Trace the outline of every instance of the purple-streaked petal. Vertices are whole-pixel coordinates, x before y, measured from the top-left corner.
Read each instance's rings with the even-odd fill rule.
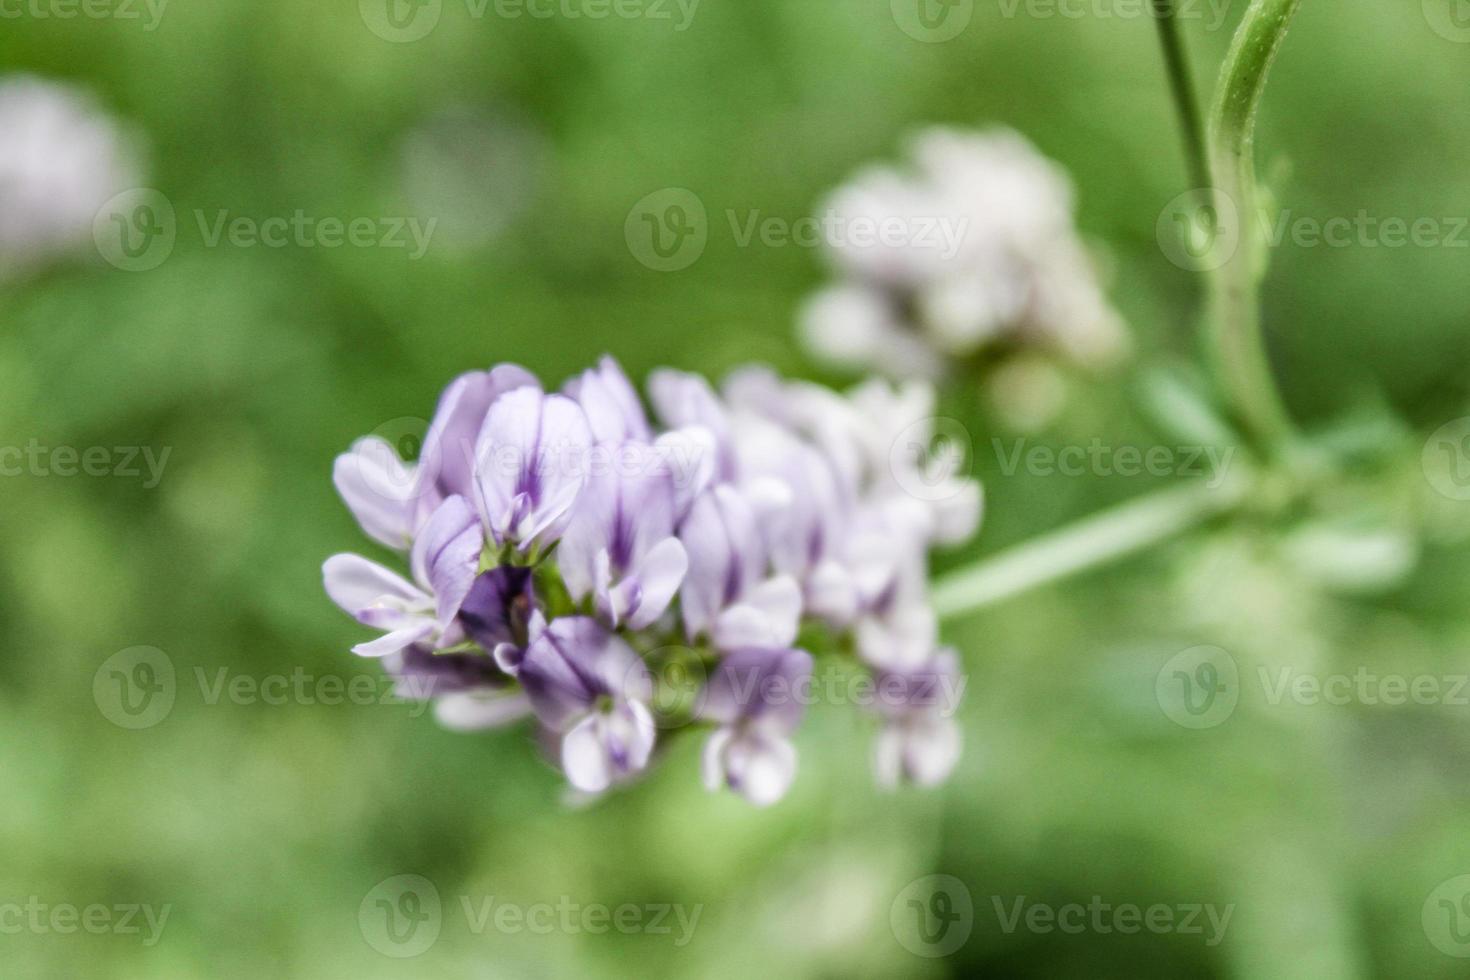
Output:
[[[468,691],[501,689],[509,686],[510,680],[487,654],[481,653],[437,654],[426,646],[415,645],[385,659],[383,667],[395,682],[394,695],[407,700],[420,701]]]
[[[485,524],[498,543],[512,542],[523,550],[552,544],[565,529],[586,479],[591,433],[584,413],[578,404],[562,395],[545,395],[537,388],[520,388],[501,396],[491,407],[476,447],[476,502]]]
[[[646,668],[630,646],[595,620],[587,617],[567,617],[554,621],[532,641],[518,670],[518,676],[543,724],[563,732],[602,697],[628,697],[646,701],[651,690],[651,681]]]
[[[490,407],[502,394],[524,387],[540,387],[537,379],[523,367],[505,363],[485,372],[472,372],[462,375],[451,382],[441,397],[420,454],[420,464],[441,498],[458,495],[468,498],[473,494],[473,471],[477,438]]]
[[[558,562],[571,595],[578,600],[595,587],[605,599],[607,589],[634,570],[651,548],[673,535],[674,523],[674,502],[672,486],[667,476],[655,469],[657,459],[638,452],[592,474],[558,552]],[[598,572],[603,561],[607,564],[606,572]],[[606,582],[599,582],[599,575],[606,575]],[[633,466],[631,473],[624,466]]]
[[[879,668],[874,671],[878,710],[891,717],[919,714],[929,714],[945,717],[953,716],[958,709],[968,680],[961,672],[958,657],[952,648],[944,648],[915,666],[897,669]]]
[[[437,618],[441,629],[447,629],[458,613],[475,582],[484,545],[484,533],[478,517],[463,497],[451,496],[440,505],[425,524],[414,544],[410,559],[415,576],[435,597]]]
[[[524,537],[533,543],[544,546],[558,540],[573,516],[573,509],[587,479],[592,436],[585,414],[576,402],[563,396],[553,395],[545,398],[537,459],[535,515]]]
[[[758,541],[755,517],[747,502],[732,487],[718,486],[696,500],[678,533],[688,559],[688,567],[681,593],[686,632],[692,638],[709,630],[720,613],[729,604],[738,600],[754,584],[755,576],[764,562],[762,549]]]
[[[575,725],[563,738],[561,754],[563,769],[572,785],[583,792],[596,793],[604,791],[616,781],[645,768],[654,743],[655,731],[651,715],[640,702],[628,702],[615,707],[610,711],[590,714]]]
[[[639,591],[636,607],[628,617],[629,629],[640,630],[652,624],[665,612],[682,583],[688,567],[688,559],[683,545],[676,538],[668,537],[649,550],[634,572]]]
[[[811,694],[810,681],[813,669],[813,659],[806,651],[789,649],[739,649],[725,656],[714,671],[703,692],[700,714],[703,719],[729,725],[754,720],[774,732],[786,735],[798,728]]]
[[[488,529],[500,539],[509,532],[516,508],[515,503],[519,495],[529,497],[534,486],[533,463],[539,443],[544,395],[538,388],[522,388],[503,395],[491,406],[477,439],[475,461],[476,500]]]
[[[486,651],[494,651],[498,645],[506,643],[524,646],[528,641],[531,622],[537,611],[531,568],[516,566],[501,566],[478,575],[459,610],[459,622],[469,637]]]

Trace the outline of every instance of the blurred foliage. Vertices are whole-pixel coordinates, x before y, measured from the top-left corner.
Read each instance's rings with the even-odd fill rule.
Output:
[[[148,139],[152,180],[179,209],[179,244],[158,270],[129,274],[86,255],[0,292],[0,444],[173,447],[163,479],[6,477],[0,514],[0,773],[0,901],[173,903],[163,942],[145,948],[135,936],[0,935],[4,977],[1103,976],[1335,977],[1464,975],[1420,926],[1425,895],[1470,867],[1470,730],[1464,706],[1273,705],[1249,696],[1224,726],[1195,732],[1169,722],[1154,701],[1155,676],[1173,654],[1200,643],[1229,648],[1250,688],[1258,667],[1448,675],[1470,672],[1470,563],[1463,558],[1467,504],[1435,499],[1406,456],[1405,477],[1439,515],[1416,572],[1384,594],[1348,599],[1299,580],[1268,529],[1220,528],[1109,572],[1041,591],[948,629],[970,671],[962,768],[943,791],[882,796],[869,787],[870,720],[843,706],[813,708],[799,740],[803,770],[791,798],[769,813],[699,788],[697,744],[679,743],[645,783],[587,810],[561,806],[561,784],[521,730],[473,738],[445,732],[404,706],[208,703],[197,677],[371,674],[346,651],[361,633],[321,595],[320,561],[364,543],[328,481],[331,458],[360,433],[430,412],[439,387],[461,370],[514,359],[553,381],[612,350],[635,377],[664,362],[716,375],[753,358],[822,380],[793,343],[794,309],[826,271],[807,248],[737,247],[725,212],[803,217],[830,187],[929,123],[1013,125],[1075,175],[1084,231],[1108,251],[1115,297],[1151,363],[1193,356],[1198,285],[1154,244],[1159,210],[1186,185],[1151,25],[1145,19],[1009,17],[989,2],[955,41],[923,44],[898,31],[886,0],[704,0],[686,32],[655,20],[477,19],[453,2],[427,39],[391,45],[368,31],[353,4],[175,0],[152,33],[129,21],[7,19],[0,26],[0,68],[80,81]],[[1305,5],[1273,79],[1259,133],[1261,168],[1279,204],[1301,215],[1470,216],[1469,50],[1428,30],[1418,2]],[[1424,434],[1466,412],[1470,337],[1463,248],[1301,248],[1277,247],[1265,297],[1269,339],[1293,409],[1319,427],[1365,402],[1383,403]],[[206,248],[193,215],[414,215],[403,177],[405,138],[435,113],[463,108],[514,121],[533,174],[471,173],[460,186],[514,180],[513,209],[490,240],[409,260],[388,249]],[[1003,474],[977,394],[959,389],[945,401],[972,428],[989,507],[980,543],[950,566],[1148,489],[1151,481]],[[1197,936],[1003,933],[990,896],[1039,902],[1236,903],[1226,942],[1210,948]],[[459,894],[534,902],[702,904],[696,936],[470,933],[457,911]],[[356,910],[376,882],[406,872],[435,880],[448,909],[442,937],[418,960],[387,959],[362,940]],[[622,229],[634,201],[667,186],[693,189],[711,214],[709,250],[692,269],[661,275],[633,260]],[[918,959],[894,941],[889,905],[908,882],[939,871],[966,881],[977,906],[974,936],[949,960]],[[106,658],[136,644],[164,649],[178,670],[179,701],[161,725],[129,732],[98,713],[90,685]],[[1153,444],[1127,378],[1089,384],[1042,444]],[[1184,25],[1205,90],[1244,3],[1216,30]]]

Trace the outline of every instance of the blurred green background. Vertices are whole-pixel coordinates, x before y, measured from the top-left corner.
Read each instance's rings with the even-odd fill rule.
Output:
[[[792,339],[795,309],[828,274],[814,250],[736,245],[726,211],[798,219],[863,163],[896,157],[909,134],[930,123],[1015,126],[1075,176],[1082,229],[1108,251],[1114,301],[1130,320],[1147,364],[1192,357],[1197,282],[1162,256],[1153,231],[1163,205],[1187,187],[1151,24],[1123,2],[1071,19],[981,0],[958,38],[929,44],[901,31],[888,0],[703,0],[682,32],[673,20],[476,17],[449,0],[433,32],[408,44],[381,39],[355,4],[173,0],[152,32],[143,20],[9,18],[0,23],[0,69],[80,82],[148,140],[149,180],[179,211],[178,244],[161,267],[133,274],[86,255],[0,290],[0,444],[172,447],[163,479],[23,477],[0,480],[0,775],[0,902],[171,904],[162,940],[32,931],[0,935],[0,974],[7,977],[1122,976],[1286,977],[1465,976],[1465,965],[1433,942],[1431,891],[1470,869],[1470,706],[1268,704],[1256,669],[1450,676],[1470,672],[1470,504],[1433,495],[1417,468],[1423,439],[1470,404],[1470,250],[1453,248],[1276,248],[1266,291],[1266,323],[1291,407],[1316,425],[1368,404],[1388,404],[1419,435],[1402,462],[1404,495],[1430,527],[1416,571],[1386,590],[1348,600],[1295,572],[1271,528],[1218,529],[1106,572],[1041,591],[945,628],[969,670],[964,761],[942,791],[878,794],[868,774],[872,720],[845,706],[813,708],[798,738],[803,768],[789,800],[767,813],[698,786],[698,744],[680,744],[646,781],[587,810],[571,809],[525,731],[456,736],[404,705],[210,702],[217,678],[376,676],[347,651],[363,634],[322,595],[320,562],[338,550],[371,550],[330,487],[331,459],[360,435],[422,420],[451,376],[505,359],[525,363],[551,384],[610,350],[636,378],[664,363],[718,375],[749,359],[822,380]],[[1278,202],[1302,215],[1470,216],[1470,46],[1436,32],[1418,0],[1356,5],[1307,0],[1274,75],[1261,122],[1259,160]],[[972,429],[989,508],[980,541],[945,568],[1016,542],[1163,482],[1002,474],[978,396],[961,386],[944,401]],[[193,214],[481,217],[411,262],[403,250],[205,247]],[[692,937],[469,929],[458,898],[703,907]],[[1234,904],[1223,943],[1188,934],[1004,931],[994,908],[1027,903]],[[1241,705],[1223,725],[1191,731],[1161,712],[1154,681],[1171,656],[1202,643],[1223,646],[1242,667]],[[690,269],[660,274],[631,255],[623,225],[635,202],[668,186],[692,189],[711,214],[708,250]],[[364,939],[358,907],[380,881],[404,873],[430,878],[445,902],[442,933],[419,958],[389,959]],[[162,649],[177,671],[177,699],[166,719],[139,731],[112,724],[93,699],[93,677],[113,654],[139,645]],[[904,887],[936,872],[961,879],[974,901],[973,933],[948,959],[914,956],[889,922]],[[1089,385],[1040,444],[1154,444],[1127,376]],[[1199,4],[1183,24],[1205,92],[1244,7]],[[422,179],[411,133],[469,116],[486,128],[444,173]]]

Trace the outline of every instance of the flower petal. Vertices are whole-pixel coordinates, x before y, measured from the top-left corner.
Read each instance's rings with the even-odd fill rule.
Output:
[[[338,456],[333,466],[333,483],[366,534],[376,541],[396,550],[407,550],[413,535],[413,501],[418,488],[415,465],[403,462],[391,444],[379,437],[368,437],[355,442],[350,452]]]
[[[529,702],[523,694],[489,691],[485,692],[459,692],[439,698],[434,702],[434,715],[439,724],[449,730],[468,733],[503,727],[527,717],[531,711]]]
[[[484,546],[484,532],[477,516],[463,496],[450,496],[440,505],[426,523],[415,542],[411,556],[415,575],[435,596],[437,618],[441,629],[447,629],[459,612],[475,583]]]
[[[412,645],[428,639],[434,631],[434,624],[428,620],[419,620],[371,641],[352,646],[352,652],[360,656],[370,658],[378,658],[399,652]]]
[[[561,748],[561,759],[562,767],[570,783],[580,791],[599,794],[611,785],[613,777],[613,765],[602,739],[602,719],[597,715],[588,715],[571,729],[563,738]]]
[[[459,495],[469,497],[473,492],[473,472],[477,439],[490,407],[500,395],[524,387],[539,387],[539,382],[529,371],[515,364],[502,364],[486,372],[472,372],[462,375],[451,382],[441,397],[432,422],[424,440],[419,462],[440,497]]]
[[[677,538],[668,537],[650,549],[634,573],[640,592],[637,607],[628,618],[629,629],[642,630],[655,622],[666,610],[682,583],[688,567],[688,558],[683,545]]]
[[[345,611],[356,617],[364,610],[386,598],[404,603],[426,603],[429,597],[414,585],[381,565],[355,554],[339,554],[328,559],[323,566],[324,587],[329,597]]]

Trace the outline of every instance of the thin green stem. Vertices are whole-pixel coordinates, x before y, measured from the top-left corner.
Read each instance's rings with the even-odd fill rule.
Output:
[[[1034,589],[1126,557],[1173,538],[1237,507],[1243,501],[1248,481],[1235,475],[1215,486],[1195,483],[1146,496],[1116,507],[946,575],[936,583],[932,596],[933,606],[942,619],[955,619]]]
[[[1202,190],[1211,186],[1204,125],[1200,114],[1186,48],[1179,30],[1175,0],[1153,0],[1153,8],[1172,97],[1180,127],[1192,189]]]
[[[1292,438],[1293,427],[1272,373],[1262,335],[1259,294],[1265,264],[1258,233],[1253,144],[1256,116],[1271,67],[1301,0],[1253,0],[1233,41],[1217,89],[1210,130],[1211,167],[1220,225],[1227,235],[1234,229],[1230,250],[1211,277],[1210,347],[1215,370],[1226,402],[1237,421],[1263,454],[1275,457]]]

